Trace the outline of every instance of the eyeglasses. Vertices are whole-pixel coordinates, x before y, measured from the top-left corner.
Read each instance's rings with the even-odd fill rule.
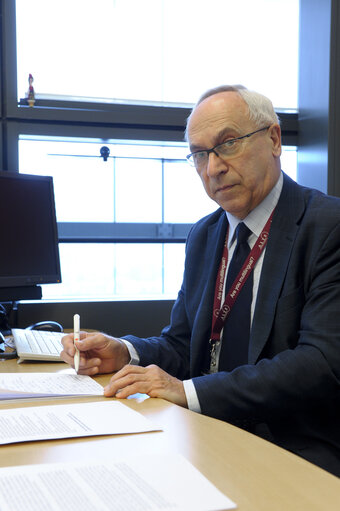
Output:
[[[268,130],[270,126],[268,126],[256,130],[252,132],[242,136],[228,140],[226,142],[217,145],[210,149],[203,150],[194,152],[186,156],[187,160],[191,165],[196,167],[196,169],[201,170],[205,169],[207,166],[209,158],[209,154],[213,152],[217,156],[221,158],[232,158],[239,155],[243,147],[243,141],[248,138],[257,133],[266,130]]]

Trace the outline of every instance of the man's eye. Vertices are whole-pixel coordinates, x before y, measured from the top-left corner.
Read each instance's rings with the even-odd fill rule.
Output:
[[[233,139],[228,141],[227,141],[222,145],[225,145],[227,147],[233,147],[237,142],[237,140]]]
[[[205,153],[206,155],[205,151],[201,151],[203,152],[198,152],[193,155],[195,161],[198,162],[204,159],[205,157]]]

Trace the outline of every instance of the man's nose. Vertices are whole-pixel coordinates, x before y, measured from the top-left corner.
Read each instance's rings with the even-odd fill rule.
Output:
[[[226,172],[228,168],[227,163],[213,150],[208,154],[207,169],[207,175],[210,177],[215,177],[223,172]]]

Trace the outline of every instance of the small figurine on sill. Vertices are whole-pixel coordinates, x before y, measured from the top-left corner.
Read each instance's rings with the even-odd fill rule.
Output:
[[[28,105],[31,107],[33,107],[35,103],[35,96],[33,84],[33,78],[32,74],[29,74],[28,83],[29,81],[29,87],[27,97]]]

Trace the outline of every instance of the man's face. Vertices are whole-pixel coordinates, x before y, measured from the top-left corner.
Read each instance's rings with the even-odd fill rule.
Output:
[[[281,135],[279,125],[273,123],[268,130],[261,131],[241,141],[239,154],[230,158],[218,156],[213,152],[209,154],[207,166],[197,171],[208,195],[224,209],[240,219],[245,218],[268,194],[275,184],[280,174]],[[256,126],[249,118],[247,105],[238,93],[229,91],[216,94],[207,98],[197,106],[190,118],[187,131],[191,152],[208,149],[232,139],[236,138],[257,130],[260,126]]]

